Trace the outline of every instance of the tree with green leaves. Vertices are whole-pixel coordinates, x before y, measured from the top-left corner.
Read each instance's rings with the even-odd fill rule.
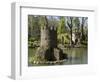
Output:
[[[39,22],[39,17],[37,16],[29,15],[28,18],[28,32],[29,38],[28,36],[29,40],[31,38],[38,38],[40,34],[40,29],[39,24],[38,20]]]
[[[73,17],[67,17],[67,25],[70,29],[70,36],[71,34],[70,43],[71,47],[73,43],[72,39],[72,35],[73,31],[72,33],[73,23]]]
[[[58,28],[57,29],[58,40],[60,44],[64,44],[63,45],[68,42],[67,38],[66,25],[65,17],[60,17],[59,24]]]
[[[87,22],[87,17],[82,17],[81,20],[81,36],[82,34],[81,39],[82,41],[85,40],[84,29],[85,25]]]
[[[58,34],[61,34],[66,32],[65,21],[65,17],[60,17],[59,26],[57,32],[58,30]]]
[[[77,28],[75,29],[78,33],[80,29],[80,22],[79,17],[74,17],[74,26]]]

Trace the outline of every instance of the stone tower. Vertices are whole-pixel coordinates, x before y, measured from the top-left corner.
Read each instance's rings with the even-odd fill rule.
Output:
[[[57,31],[56,27],[52,26],[48,27],[48,22],[46,18],[47,17],[44,17],[46,22],[44,26],[44,27],[41,28],[41,42],[40,46],[37,50],[36,55],[35,53],[36,61],[59,61],[67,58],[66,57],[66,56],[61,49],[57,47]]]

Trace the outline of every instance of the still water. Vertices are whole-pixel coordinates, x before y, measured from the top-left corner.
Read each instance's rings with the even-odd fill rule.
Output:
[[[65,64],[63,65],[70,64],[87,64],[88,62],[88,57],[87,53],[88,55],[87,48],[72,48],[70,49],[65,49],[64,52],[68,54],[68,60],[62,64]]]
[[[62,64],[59,65],[74,65],[74,64],[87,64],[88,63],[88,52],[87,52],[87,48],[67,48],[67,49],[63,49],[63,52],[67,54],[68,57],[67,61],[63,62]],[[33,64],[33,65],[30,63],[30,59],[32,58],[32,56],[34,56],[34,54],[36,50],[32,49],[32,48],[29,48],[29,50],[28,50],[28,66],[38,66]],[[39,66],[39,65],[38,65]]]

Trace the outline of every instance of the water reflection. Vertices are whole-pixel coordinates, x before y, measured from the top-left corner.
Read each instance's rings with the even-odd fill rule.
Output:
[[[71,48],[63,49],[63,52],[67,54],[68,56],[68,57],[67,61],[66,61],[62,63],[53,64],[49,64],[39,65],[40,64],[36,65],[32,64],[29,62],[30,58],[34,55],[32,54],[35,53],[35,50],[30,48],[28,54],[29,54],[28,57],[28,65],[31,66],[42,66],[46,65],[44,66],[53,65],[67,65],[80,64],[87,64],[88,62],[87,48]]]
[[[87,48],[69,48],[71,49],[67,49],[63,50],[68,54],[68,61],[67,61],[63,63],[64,65],[67,64],[87,64]]]

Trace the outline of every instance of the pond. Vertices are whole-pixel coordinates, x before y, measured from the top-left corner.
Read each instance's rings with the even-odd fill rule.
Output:
[[[68,61],[67,61],[63,63],[64,65],[69,64],[87,64],[88,62],[88,55],[87,48],[71,48],[69,49],[65,49],[64,52],[68,54]]]
[[[59,65],[68,65],[81,64],[87,64],[88,62],[88,53],[87,48],[65,48],[67,49],[63,49],[63,52],[67,54],[68,58],[67,61],[64,62]],[[36,50],[37,49],[29,48],[28,53],[28,66],[41,66],[39,65],[35,65],[30,63],[31,58],[33,57]],[[47,67],[48,65],[45,64],[45,65],[43,65],[44,66],[46,65]]]

